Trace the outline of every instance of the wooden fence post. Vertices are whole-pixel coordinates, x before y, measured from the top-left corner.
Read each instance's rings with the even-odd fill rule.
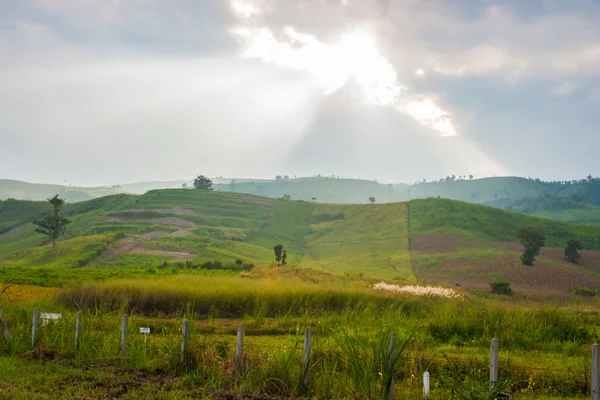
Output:
[[[182,327],[181,346],[181,350],[180,359],[181,363],[184,363],[185,359],[186,343],[188,336],[188,320],[184,319],[182,323]]]
[[[4,316],[3,312],[3,308],[4,307],[0,306],[0,318],[2,325],[4,336],[5,340],[9,340],[10,335],[9,332],[7,322],[5,317]]]
[[[242,371],[243,363],[243,345],[245,325],[239,325],[237,329],[236,345],[235,364],[235,370],[239,375]]]
[[[490,391],[492,391],[498,381],[498,347],[499,349],[498,339],[495,338],[491,340],[490,355]]]
[[[592,349],[592,355],[591,378],[591,396],[592,400],[600,400],[600,377],[599,375],[600,371],[599,344],[593,344]]]
[[[82,312],[78,311],[76,315],[75,339],[75,351],[79,351],[81,333],[82,317]]]
[[[125,314],[122,317],[121,338],[121,344],[120,353],[122,357],[126,357],[126,344],[128,325],[128,316],[129,315]]]
[[[424,397],[425,399],[429,399],[430,391],[430,376],[429,372],[425,372],[423,376],[423,383],[424,387],[423,389],[424,393]]]
[[[312,340],[312,328],[309,327],[305,329],[304,343],[303,358],[303,384],[306,389],[309,384],[309,377],[310,359],[310,355]]]
[[[393,400],[394,396],[394,384],[393,369],[394,363],[393,363],[395,355],[395,346],[396,336],[394,332],[390,336],[388,351],[388,368],[390,371],[391,376],[390,378],[387,395],[387,400]]]
[[[37,335],[39,318],[39,311],[36,307],[33,311],[32,324],[32,347],[35,347]]]

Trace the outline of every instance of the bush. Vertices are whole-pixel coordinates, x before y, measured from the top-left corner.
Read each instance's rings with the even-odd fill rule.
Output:
[[[510,283],[506,281],[499,280],[497,281],[491,282],[490,285],[492,293],[511,296],[513,292],[512,288],[510,287]]]
[[[568,291],[574,294],[579,296],[583,296],[592,297],[597,295],[598,294],[598,290],[591,288],[590,288],[583,286],[575,285],[571,287],[570,287]]]

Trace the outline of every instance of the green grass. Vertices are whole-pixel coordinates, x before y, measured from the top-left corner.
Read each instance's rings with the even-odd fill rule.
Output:
[[[383,399],[387,378],[394,374],[396,394],[402,398],[416,398],[422,386],[420,378],[425,370],[431,373],[434,398],[448,398],[452,390],[482,393],[488,378],[489,339],[496,336],[500,342],[500,377],[515,384],[519,398],[577,397],[585,395],[589,387],[590,345],[597,340],[598,322],[595,314],[576,309],[522,308],[465,299],[454,300],[379,294],[361,286],[361,281],[315,274],[310,276],[322,282],[310,285],[288,274],[275,279],[253,279],[234,277],[170,278],[115,282],[71,287],[59,293],[59,302],[37,302],[41,311],[63,312],[63,318],[59,323],[40,328],[39,348],[59,350],[54,362],[31,361],[16,357],[29,350],[31,305],[26,307],[4,304],[5,315],[14,340],[9,343],[0,338],[2,359],[11,361],[0,373],[0,379],[10,383],[9,391],[46,394],[39,385],[56,386],[56,395],[115,396],[116,387],[94,382],[113,379],[144,382],[119,396],[142,396],[142,387],[167,378],[169,385],[157,385],[155,397],[171,395],[177,398],[206,395],[215,391],[237,392],[305,398],[354,398],[358,392],[366,399]],[[310,386],[304,389],[300,383],[303,327],[314,327]],[[238,323],[246,324],[245,367],[237,379],[231,368],[235,345],[235,331]],[[195,322],[199,315],[209,319],[191,323],[185,364],[179,361],[180,324],[183,317]],[[120,319],[123,312],[130,312],[127,358],[118,358]],[[83,310],[84,327],[80,352],[73,352],[74,310]],[[387,370],[387,341],[392,331],[398,335],[394,370]],[[142,326],[152,327],[147,347],[137,329]],[[12,365],[29,369],[39,374],[17,374]],[[43,372],[50,375],[45,381],[35,378]]]
[[[592,225],[600,225],[600,207],[591,205],[587,205],[582,208],[561,210],[557,211],[539,211],[532,214],[532,215],[544,218],[547,218],[563,222]]]
[[[569,239],[580,239],[585,249],[600,249],[600,227],[569,224],[536,217],[527,216],[490,207],[444,199],[426,199],[410,201],[410,228],[411,236],[418,236],[430,233],[453,233],[500,242],[517,242],[516,233],[520,227],[533,226],[539,229],[546,238],[546,245],[552,247],[563,247]]]

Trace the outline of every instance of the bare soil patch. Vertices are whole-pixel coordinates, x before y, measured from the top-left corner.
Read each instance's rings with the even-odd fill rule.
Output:
[[[186,236],[196,236],[196,233],[192,231],[186,230],[179,230],[169,234],[169,236],[177,237]]]
[[[185,208],[180,206],[176,206],[171,208],[154,208],[132,209],[128,209],[125,211],[139,212],[143,212],[147,211],[165,213],[178,215],[205,216],[217,216],[221,214],[200,210]]]
[[[104,217],[104,221],[144,221],[149,222],[153,224],[184,229],[190,229],[198,226],[194,223],[183,218],[173,217],[149,218],[137,218],[134,216],[112,216],[108,217]]]
[[[130,251],[130,253],[135,254],[142,254],[153,255],[166,256],[170,257],[175,260],[185,260],[193,257],[194,255],[190,253],[184,252],[177,252],[160,250],[140,248],[135,248]]]
[[[97,265],[106,262],[123,254],[128,253],[135,249],[139,245],[154,238],[157,238],[169,235],[171,232],[161,231],[153,231],[144,234],[138,237],[127,237],[116,241],[107,249],[98,256],[91,265]]]
[[[21,233],[23,232],[24,228],[22,227],[18,227],[9,230],[1,234],[0,235],[0,240],[11,237],[17,236]]]
[[[564,260],[564,249],[547,247],[542,249],[534,266],[523,266],[518,255],[522,250],[522,246],[517,243],[489,242],[481,240],[466,238],[461,238],[457,235],[445,234],[432,234],[413,238],[413,251],[431,254],[450,253],[454,250],[461,248],[494,248],[503,249],[513,252],[500,257],[487,259],[441,260],[440,264],[420,270],[417,263],[414,269],[419,279],[434,282],[441,282],[453,285],[458,285],[468,288],[489,290],[489,283],[499,277],[508,281],[516,291],[540,292],[556,295],[567,295],[569,288],[576,285],[600,288],[600,251],[581,251],[582,257],[579,265],[572,265]]]
[[[434,233],[411,238],[411,251],[434,253],[442,253],[451,251],[460,248],[465,248],[488,247],[489,243],[484,240],[466,237],[456,234]]]

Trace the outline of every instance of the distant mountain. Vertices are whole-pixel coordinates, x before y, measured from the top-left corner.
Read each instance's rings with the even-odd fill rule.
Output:
[[[326,203],[364,204],[369,202],[369,197],[374,197],[376,203],[386,203],[425,198],[445,198],[486,205],[526,214],[554,219],[559,221],[583,224],[600,224],[600,179],[590,177],[578,181],[546,182],[540,180],[515,177],[498,177],[478,179],[470,179],[466,177],[449,177],[433,182],[421,182],[410,184],[382,184],[375,181],[319,177],[303,178],[291,178],[284,176],[273,180],[227,178],[223,177],[213,178],[214,189],[218,191],[243,193],[275,198],[289,197],[294,200],[302,200]],[[142,194],[150,190],[173,188],[181,188],[183,184],[192,189],[192,180],[143,182],[127,184],[111,187],[89,188],[34,184],[9,180],[0,180],[0,199],[12,198],[27,200],[41,200],[58,193],[69,202],[76,202],[116,193],[133,193]]]
[[[114,194],[123,193],[122,189],[111,187],[77,187],[47,184],[30,183],[8,179],[0,179],[0,200],[12,199],[37,201],[44,200],[57,194],[68,202],[79,202]]]

